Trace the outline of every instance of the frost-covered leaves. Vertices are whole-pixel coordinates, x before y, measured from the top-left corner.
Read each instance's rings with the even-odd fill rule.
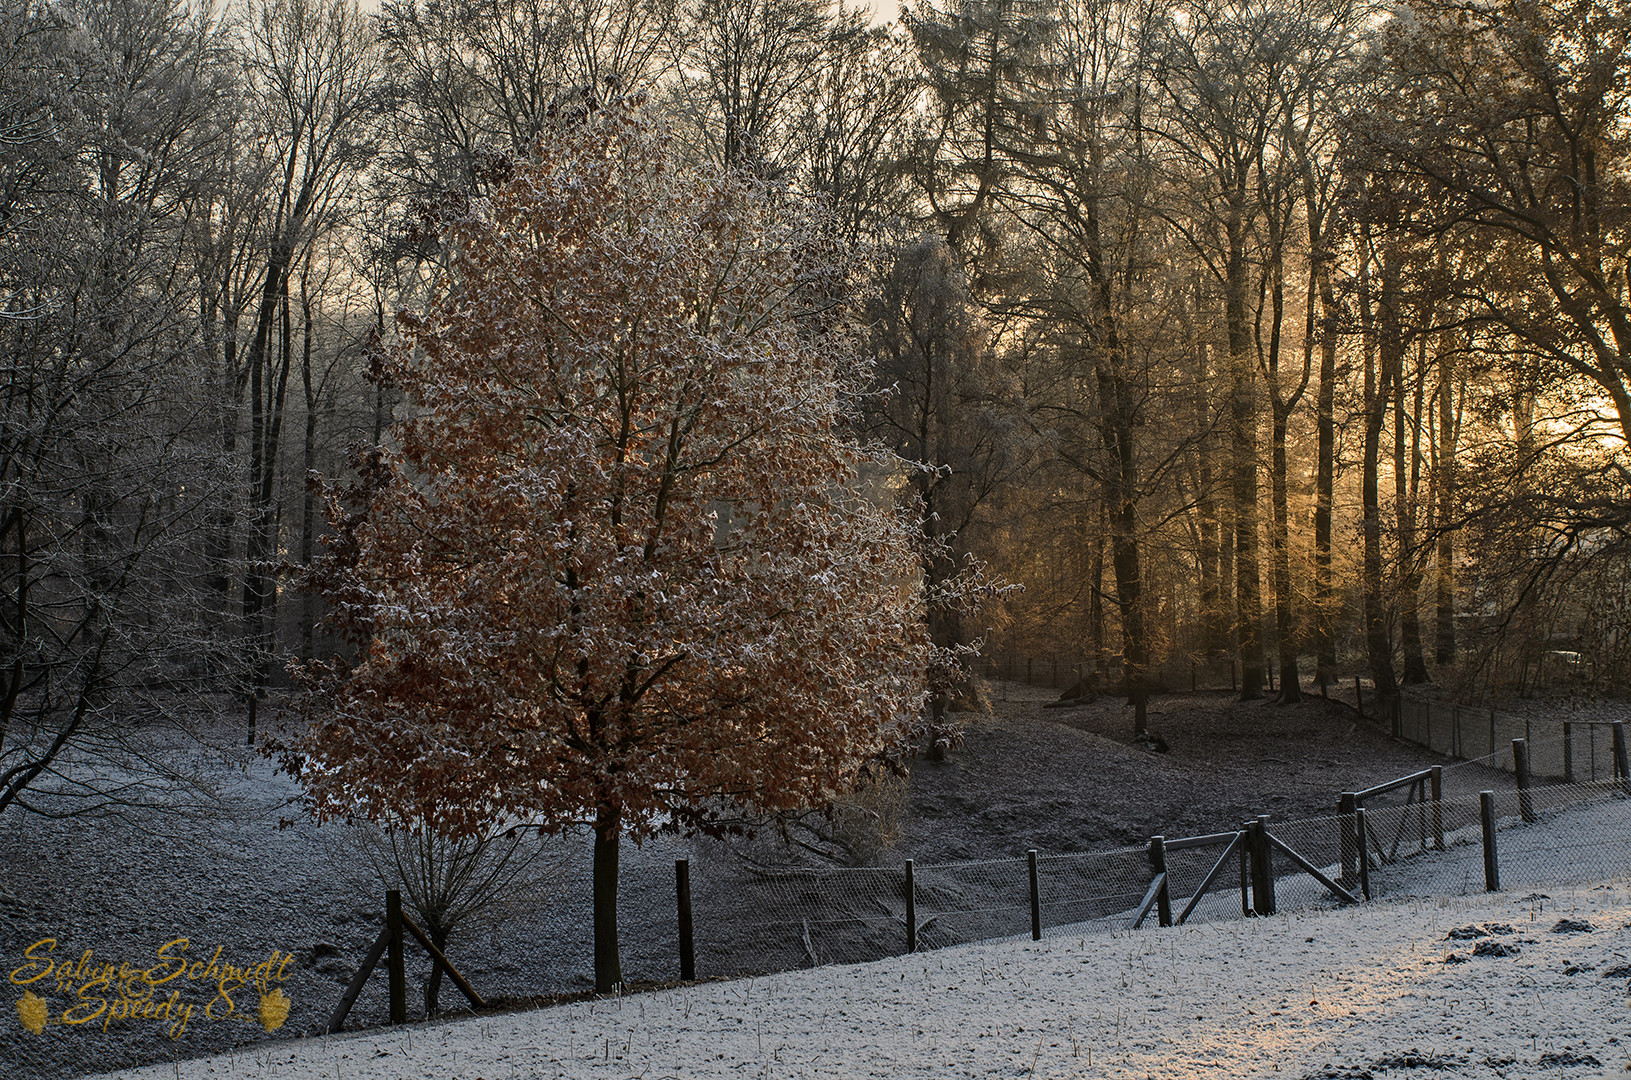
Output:
[[[664,811],[723,795],[770,810],[823,803],[920,708],[927,660],[914,523],[857,493],[858,452],[841,437],[840,412],[859,378],[851,336],[836,304],[846,265],[815,217],[741,177],[690,173],[671,162],[649,118],[616,109],[545,139],[507,184],[447,228],[451,265],[427,310],[398,317],[404,340],[386,368],[411,401],[412,416],[368,475],[319,579],[363,651],[355,668],[312,670],[314,727],[302,747],[305,779],[318,812],[426,822],[455,833],[514,815],[557,826],[605,807],[624,809],[637,832],[655,827]]]

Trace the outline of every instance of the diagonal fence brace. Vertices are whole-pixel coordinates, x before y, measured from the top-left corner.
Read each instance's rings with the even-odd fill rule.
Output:
[[[1268,842],[1288,856],[1295,863],[1343,902],[1356,904],[1360,902],[1356,896],[1329,878],[1310,862],[1278,838],[1270,834],[1264,833]]]

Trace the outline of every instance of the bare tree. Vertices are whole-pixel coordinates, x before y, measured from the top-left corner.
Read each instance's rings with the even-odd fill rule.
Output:
[[[264,266],[258,285],[259,296],[243,363],[248,382],[249,424],[246,542],[242,602],[245,638],[256,655],[251,690],[256,696],[270,679],[276,646],[273,560],[279,527],[277,485],[293,345],[289,301],[290,276],[319,233],[334,224],[333,212],[370,153],[367,130],[362,124],[378,72],[378,51],[372,33],[352,0],[260,0],[250,8],[247,31],[246,77],[254,93],[252,119],[268,153],[271,194],[266,203]]]
[[[57,816],[109,812],[134,804],[172,808],[201,792],[186,772],[165,759],[158,740],[133,737],[136,726],[165,716],[154,698],[198,688],[208,673],[210,649],[200,632],[199,527],[222,464],[206,425],[202,353],[191,306],[193,280],[181,268],[189,218],[198,211],[209,147],[222,129],[209,104],[220,87],[220,29],[208,14],[160,4],[88,4],[80,10],[10,6],[0,16],[0,130],[6,133],[0,159],[0,365],[0,794],[0,806]]]
[[[819,95],[829,69],[857,53],[857,44],[867,36],[867,9],[833,6],[825,0],[695,0],[683,4],[673,60],[675,84],[674,110],[685,120],[686,138],[695,152],[714,162],[769,177],[784,175],[798,164],[792,128],[806,112],[806,98]]]
[[[518,824],[498,826],[469,835],[447,836],[422,823],[415,828],[396,828],[361,821],[344,828],[332,850],[346,873],[365,867],[369,877],[384,887],[400,889],[409,909],[434,945],[446,955],[457,935],[519,903],[536,900],[562,875],[563,850],[535,831]],[[427,1017],[438,1013],[443,969],[434,963],[423,989]]]

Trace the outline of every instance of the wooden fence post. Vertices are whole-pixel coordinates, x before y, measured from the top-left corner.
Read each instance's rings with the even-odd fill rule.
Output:
[[[1494,892],[1500,890],[1498,864],[1494,802],[1494,793],[1487,790],[1480,792],[1480,804],[1486,886],[1486,891]]]
[[[1254,910],[1261,916],[1273,915],[1276,909],[1275,890],[1271,849],[1267,837],[1267,815],[1261,815],[1247,825],[1252,845],[1252,870]]]
[[[680,858],[675,861],[680,961],[680,979],[685,982],[695,981],[694,930],[688,859]]]
[[[1443,766],[1435,765],[1430,767],[1430,786],[1431,792],[1435,850],[1444,851],[1443,813],[1442,808],[1442,782]]]
[[[1252,915],[1253,907],[1250,894],[1250,869],[1251,861],[1250,857],[1251,837],[1249,831],[1242,834],[1238,848],[1241,904],[1243,918]]]
[[[1623,782],[1631,781],[1631,764],[1628,760],[1627,744],[1623,722],[1615,720],[1612,724],[1612,736],[1615,767],[1617,777]]]
[[[1531,783],[1530,766],[1527,742],[1523,739],[1512,739],[1515,775],[1519,796],[1520,813],[1525,823],[1532,823],[1535,819],[1532,797],[1530,790]]]
[[[918,941],[915,901],[914,860],[905,859],[905,880],[907,947],[907,953],[915,953]]]
[[[1164,837],[1159,835],[1151,838],[1149,842],[1148,851],[1153,874],[1158,875],[1166,875],[1167,871]],[[1163,877],[1157,897],[1158,925],[1165,927],[1172,925],[1172,918],[1170,898],[1169,878]]]
[[[391,889],[386,894],[386,926],[389,937],[387,949],[389,988],[389,1014],[391,1024],[406,1024],[406,989],[404,943],[404,930],[402,916],[400,890]]]
[[[1357,806],[1356,794],[1352,792],[1344,792],[1339,795],[1338,812],[1341,817],[1339,843],[1341,883],[1350,886],[1357,876],[1357,852],[1359,851],[1354,816]]]
[[[1372,899],[1369,870],[1368,843],[1368,829],[1366,812],[1362,806],[1354,810],[1354,828],[1358,843],[1358,872],[1361,894],[1367,902]]]
[[[1028,849],[1027,854],[1029,881],[1032,940],[1042,940],[1042,927],[1040,903],[1038,861],[1038,853],[1036,849]]]

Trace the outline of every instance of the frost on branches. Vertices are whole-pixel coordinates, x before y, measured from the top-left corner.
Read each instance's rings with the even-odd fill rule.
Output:
[[[693,172],[674,164],[648,118],[616,109],[548,138],[501,189],[446,226],[449,266],[425,311],[398,315],[402,342],[386,361],[386,375],[407,394],[412,412],[348,498],[330,499],[335,535],[316,581],[359,646],[356,663],[308,669],[312,728],[294,752],[315,810],[467,835],[509,820],[556,828],[592,820],[595,832],[596,985],[604,992],[621,981],[615,941],[618,838],[648,836],[675,812],[695,811],[722,797],[765,811],[820,805],[847,786],[862,763],[890,747],[922,712],[929,659],[916,523],[858,481],[868,458],[843,435],[843,410],[861,383],[854,338],[837,305],[846,266],[814,216],[741,177]]]

